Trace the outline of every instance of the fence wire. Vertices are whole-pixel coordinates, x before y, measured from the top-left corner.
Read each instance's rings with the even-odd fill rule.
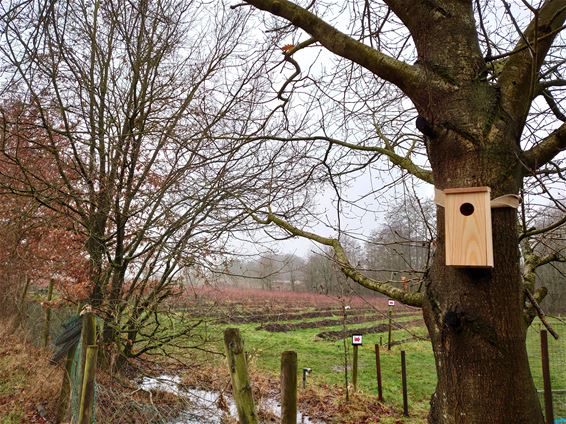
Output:
[[[554,416],[557,421],[561,419],[566,420],[566,323],[560,322],[553,322],[552,326],[559,336],[558,340],[554,339],[549,333],[548,339],[549,363],[553,401]],[[542,364],[540,332],[544,327],[540,324],[533,324],[529,330],[527,341],[527,345],[532,375],[538,392],[541,405],[544,405],[544,398],[542,370]]]
[[[47,324],[46,321],[46,309],[36,302],[27,302],[23,305],[21,325],[24,329],[28,341],[35,346],[39,347],[43,347],[44,338]],[[68,321],[71,316],[76,315],[76,311],[69,307],[62,307],[60,308],[52,308],[48,328],[48,343],[50,344],[55,336],[61,332],[63,324]]]

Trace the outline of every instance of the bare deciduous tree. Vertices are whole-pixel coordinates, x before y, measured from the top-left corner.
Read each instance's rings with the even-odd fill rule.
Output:
[[[106,319],[105,341],[120,340],[123,354],[133,357],[172,339],[159,339],[154,314],[171,294],[178,292],[176,277],[182,268],[205,266],[224,250],[227,234],[245,218],[237,208],[244,197],[261,190],[261,164],[257,161],[255,144],[246,140],[233,141],[222,136],[261,126],[263,82],[260,78],[270,54],[254,54],[246,43],[248,35],[244,24],[249,14],[242,11],[227,13],[223,5],[194,1],[161,0],[136,2],[120,1],[59,2],[50,0],[16,1],[3,2],[0,11],[2,70],[2,108],[18,103],[23,111],[16,116],[4,114],[1,158],[4,187],[14,193],[31,197],[56,213],[67,216],[84,238],[92,303]],[[35,155],[49,165],[38,168]],[[135,344],[142,333],[143,344]]]

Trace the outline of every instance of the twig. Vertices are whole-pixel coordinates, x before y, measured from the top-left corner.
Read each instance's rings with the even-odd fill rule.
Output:
[[[231,10],[232,9],[233,10],[237,8],[246,6],[250,6],[249,4],[245,3],[238,3],[240,4],[236,4],[229,6]]]

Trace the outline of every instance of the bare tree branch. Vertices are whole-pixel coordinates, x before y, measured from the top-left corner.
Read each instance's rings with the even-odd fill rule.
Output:
[[[542,309],[533,295],[527,288],[525,292],[529,300],[536,311],[541,321],[556,340],[560,337],[559,336],[550,324],[546,318],[546,316]]]
[[[526,117],[534,91],[537,77],[546,55],[558,33],[563,27],[566,17],[566,0],[546,0],[540,9],[536,12],[534,17],[524,32],[520,34],[519,39],[511,55],[506,61],[503,67],[499,81],[501,89],[502,103],[504,110],[516,119],[523,121]]]
[[[560,109],[554,98],[549,90],[545,89],[542,93],[543,96],[551,110],[557,119],[561,120],[562,122],[566,122],[566,115],[564,115]]]
[[[395,59],[358,41],[351,37],[341,32],[311,12],[287,0],[246,0],[249,4],[283,18],[306,31],[321,44],[329,50],[338,55],[354,62],[382,78],[395,84],[406,93],[413,93],[423,90],[425,86],[432,86],[445,87],[446,83],[440,80],[436,80],[427,75],[416,67]]]
[[[525,164],[524,175],[526,176],[530,175],[537,169],[551,161],[552,159],[566,148],[566,123],[563,124],[557,129],[535,146],[525,152],[523,158],[524,166]]]
[[[354,266],[350,262],[339,240],[325,237],[306,231],[300,229],[283,220],[271,212],[269,212],[265,220],[256,217],[257,221],[263,224],[268,224],[272,223],[283,229],[292,235],[309,239],[332,248],[335,256],[336,261],[343,273],[356,282],[365,287],[386,295],[405,304],[418,307],[422,306],[423,298],[422,293],[414,293],[406,292],[387,283],[378,281],[370,278],[364,275]]]

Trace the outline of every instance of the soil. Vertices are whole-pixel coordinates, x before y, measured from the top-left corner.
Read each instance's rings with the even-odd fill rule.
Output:
[[[263,324],[257,327],[256,330],[264,330],[270,332],[287,332],[301,329],[320,328],[341,325],[343,321],[340,319],[327,319],[323,320],[294,323],[276,323],[271,322],[267,324]],[[351,315],[347,317],[346,324],[347,325],[380,320],[384,316],[378,317],[374,314],[369,315]],[[406,313],[399,313],[391,316],[394,318],[408,315]]]
[[[267,314],[263,313],[250,315],[244,315],[228,317],[217,322],[221,323],[252,323],[256,322],[261,323],[267,323],[273,321],[286,321],[304,319],[333,316],[338,317],[342,315],[340,310],[332,309],[334,310],[326,310],[306,312],[296,313],[290,313],[287,311],[275,314]],[[361,309],[351,313],[350,315],[366,314],[375,310],[371,309]]]
[[[340,331],[328,331],[319,333],[316,337],[324,340],[335,341],[342,339],[346,337],[350,337],[355,334],[364,334],[379,333],[388,331],[389,325],[386,323],[371,327],[361,328],[357,328],[353,330]],[[392,322],[392,329],[401,329],[409,327],[420,326],[424,326],[424,322],[421,318],[420,320],[406,321],[401,323],[397,322]]]

